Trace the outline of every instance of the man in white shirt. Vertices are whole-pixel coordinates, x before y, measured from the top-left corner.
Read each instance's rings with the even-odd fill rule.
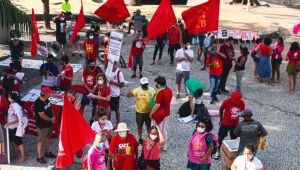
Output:
[[[194,57],[194,53],[192,49],[191,51],[191,46],[189,42],[186,42],[182,47],[181,49],[177,50],[175,57],[176,63],[177,61],[176,76],[176,91],[177,95],[176,98],[180,98],[180,93],[182,78],[184,78],[184,84],[190,77],[190,65],[192,62]],[[187,96],[187,90],[185,87],[186,91]]]
[[[113,69],[112,68],[111,78],[109,82],[110,86],[111,96],[110,107],[111,111],[114,111],[115,111],[116,115],[116,125],[118,125],[120,121],[120,112],[119,108],[120,92],[122,87],[124,87],[125,82],[123,74],[120,69],[117,68],[118,64],[118,62],[114,62]],[[111,112],[110,113],[108,116],[108,119],[111,120]]]

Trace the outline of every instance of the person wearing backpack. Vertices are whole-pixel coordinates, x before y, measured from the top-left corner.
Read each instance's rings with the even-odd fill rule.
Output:
[[[118,68],[118,63],[116,60],[113,65],[113,67],[109,83],[110,85],[111,98],[110,103],[110,107],[111,111],[114,111],[115,111],[116,115],[116,124],[117,126],[120,122],[120,112],[119,108],[120,98],[120,92],[122,87],[124,87],[125,83],[124,77],[122,71]],[[111,120],[111,112],[110,112],[108,116],[108,120]]]
[[[218,148],[218,142],[216,137],[214,133],[212,132],[213,126],[212,122],[210,120],[202,119],[196,125],[196,129],[190,140],[188,147],[188,160],[187,167],[188,169],[197,170],[209,170],[212,162],[211,156]]]
[[[14,144],[13,145],[14,151],[14,155],[17,156],[18,154],[18,149],[20,152],[20,156],[21,156],[17,162],[17,164],[19,164],[23,162],[25,158],[24,153],[24,145],[22,139],[25,132],[26,127],[22,125],[28,124],[28,122],[23,122],[24,111],[23,110],[19,93],[17,91],[13,91],[9,94],[8,99],[10,103],[8,111],[7,122],[4,126],[4,128],[9,129],[9,141]],[[24,133],[18,133],[22,130],[23,132]],[[22,129],[19,128],[23,128],[23,130]]]

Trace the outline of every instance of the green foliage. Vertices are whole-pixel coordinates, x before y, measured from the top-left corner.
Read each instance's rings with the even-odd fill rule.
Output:
[[[24,12],[25,10],[22,6],[14,4],[9,0],[0,0],[0,27],[4,28],[8,30],[18,30],[23,33],[30,33],[32,29],[32,27],[31,18]]]

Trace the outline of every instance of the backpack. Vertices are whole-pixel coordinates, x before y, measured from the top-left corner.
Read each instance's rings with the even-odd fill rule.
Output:
[[[177,113],[179,114],[180,118],[189,116],[191,113],[190,102],[188,101],[186,102],[180,106],[180,107]]]
[[[211,154],[212,155],[216,154],[217,150],[218,152],[219,145],[217,136],[213,133],[211,132],[209,132],[205,137],[206,143],[207,141],[207,139],[209,135],[211,135],[213,139],[213,150]]]

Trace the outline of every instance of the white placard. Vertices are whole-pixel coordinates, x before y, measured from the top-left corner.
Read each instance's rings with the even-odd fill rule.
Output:
[[[247,40],[253,41],[251,40],[253,40],[253,33],[251,32],[247,32]]]
[[[241,39],[242,38],[241,31],[239,30],[234,30],[234,38],[237,39]]]
[[[221,32],[221,38],[223,39],[227,39],[229,37],[228,34],[228,30],[226,29],[222,29]]]
[[[235,34],[234,30],[228,30],[228,37],[232,37],[235,38]]]

